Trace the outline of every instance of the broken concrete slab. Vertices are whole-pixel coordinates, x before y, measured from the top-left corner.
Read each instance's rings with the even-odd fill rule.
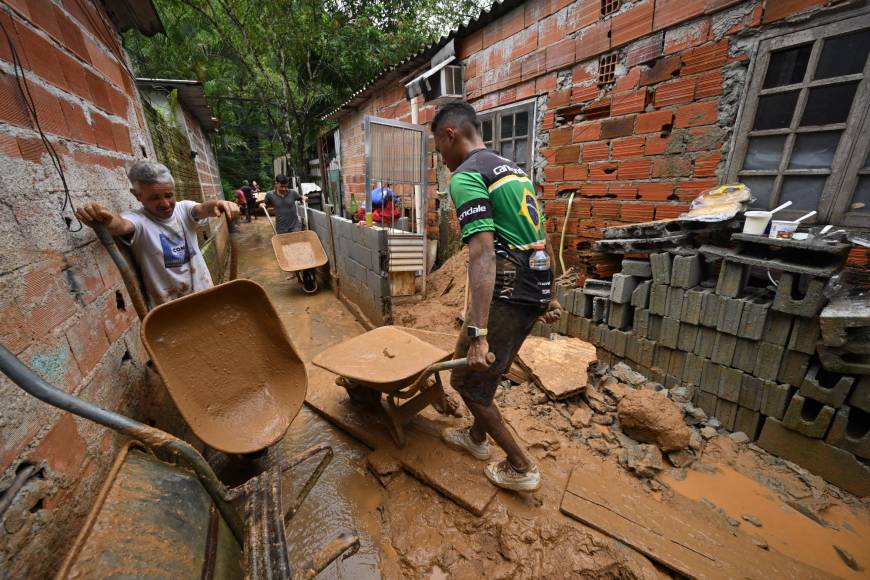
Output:
[[[603,253],[626,254],[657,252],[665,250],[678,248],[689,241],[691,234],[687,233],[678,233],[676,234],[653,238],[617,239],[606,239],[597,241],[594,246],[595,250]]]
[[[835,409],[799,395],[794,394],[782,420],[783,425],[789,429],[796,431],[810,438],[821,439],[825,437],[835,415]]]
[[[853,410],[847,405],[838,410],[826,439],[826,442],[854,454],[863,459],[870,459],[870,427],[866,415],[860,416],[862,412],[858,410]]]
[[[553,400],[559,400],[570,397],[583,391],[587,385],[587,373],[589,365],[596,360],[596,349],[587,342],[572,338],[561,338],[554,340],[536,337],[530,337],[525,340],[518,354],[533,374],[533,382]]]

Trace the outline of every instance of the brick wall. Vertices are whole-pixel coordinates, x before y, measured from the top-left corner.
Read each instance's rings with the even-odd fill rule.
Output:
[[[106,407],[134,415],[145,394],[145,355],[138,341],[138,323],[117,271],[89,228],[69,232],[61,182],[30,120],[17,87],[6,37],[0,34],[0,244],[0,341],[53,385]],[[41,126],[60,156],[74,204],[96,201],[118,212],[135,206],[124,171],[124,163],[153,152],[118,35],[98,3],[74,0],[27,2],[0,2],[0,22],[10,35],[26,70],[27,85],[34,99]],[[24,463],[37,464],[43,470],[17,494],[0,525],[0,569],[11,577],[45,577],[53,572],[75,536],[121,440],[105,429],[58,411],[24,394],[3,376],[0,381],[0,488],[4,490]]]
[[[564,222],[568,195],[576,193],[566,230],[565,260],[591,276],[607,277],[619,268],[616,262],[591,250],[603,227],[679,216],[700,192],[721,182],[731,132],[752,55],[752,36],[763,30],[812,11],[844,8],[864,2],[827,0],[624,0],[617,12],[602,17],[600,0],[529,0],[474,32],[456,40],[457,55],[465,65],[466,98],[481,112],[538,96],[544,113],[537,127],[539,148],[534,178],[545,203],[549,230],[556,244]],[[342,124],[343,148],[345,125],[360,126],[363,112],[384,115],[405,110],[393,93],[398,81],[382,90]],[[615,79],[599,85],[599,59],[604,55],[615,55]],[[361,158],[362,147],[343,151],[343,168]],[[420,114],[420,123],[428,123],[434,111]]]

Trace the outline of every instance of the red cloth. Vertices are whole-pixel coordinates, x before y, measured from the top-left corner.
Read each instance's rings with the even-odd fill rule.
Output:
[[[236,189],[238,190],[235,190],[236,203],[239,205],[243,205],[246,203],[246,199],[244,194],[240,189]]]
[[[396,207],[392,201],[388,201],[382,208],[375,208],[371,215],[374,222],[382,224],[393,225],[401,218],[401,211]],[[356,215],[358,221],[365,221],[365,206],[359,206]]]

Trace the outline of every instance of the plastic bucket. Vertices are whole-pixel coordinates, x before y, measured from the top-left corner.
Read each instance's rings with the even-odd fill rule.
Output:
[[[743,233],[754,235],[762,235],[764,232],[771,218],[772,213],[767,211],[747,211],[745,214],[745,220],[743,229]]]
[[[779,220],[773,220],[771,223],[771,227],[769,235],[769,238],[780,238],[791,239],[800,222],[795,221]]]

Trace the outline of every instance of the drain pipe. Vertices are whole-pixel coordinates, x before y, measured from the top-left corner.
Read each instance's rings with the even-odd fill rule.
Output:
[[[423,238],[423,250],[422,295],[424,300],[427,292],[428,262],[428,237],[426,229],[425,208],[426,205],[422,195],[422,191],[420,185],[414,185],[415,201],[417,213],[417,227]],[[412,124],[419,124],[419,106],[416,97],[410,97],[411,117]],[[425,157],[425,132],[424,137],[423,153]],[[421,176],[425,179],[426,172],[424,170]]]

